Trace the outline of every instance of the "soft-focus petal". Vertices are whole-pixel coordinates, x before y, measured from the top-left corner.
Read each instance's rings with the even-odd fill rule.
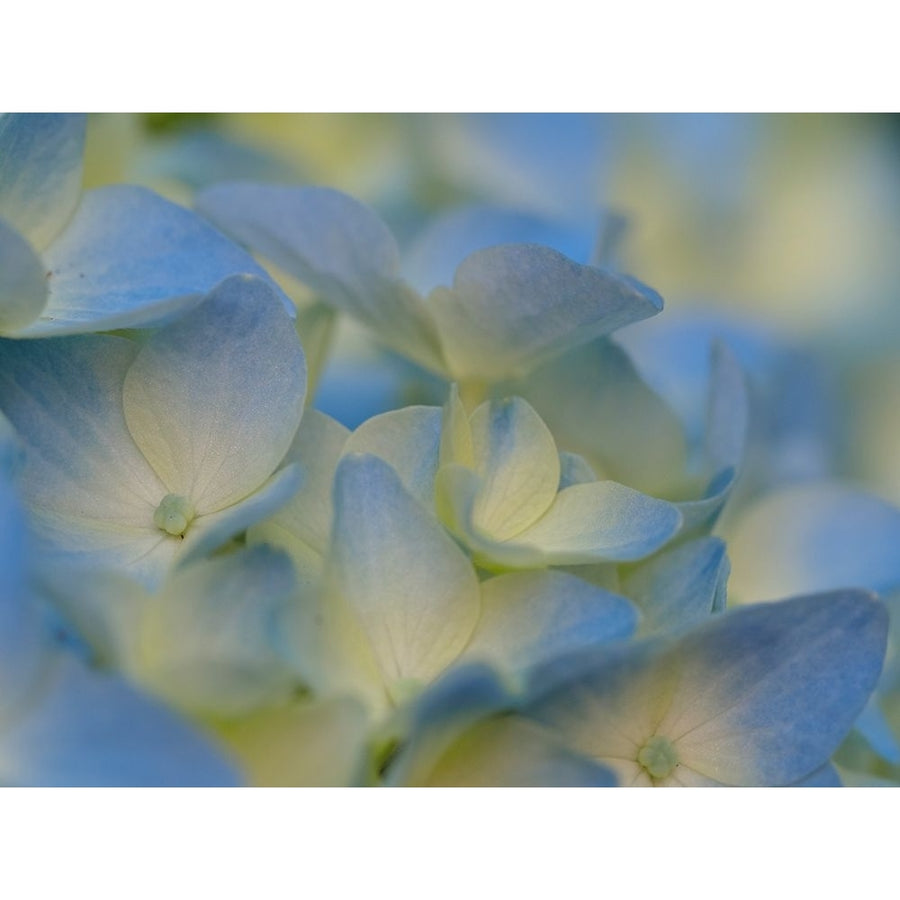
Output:
[[[149,691],[160,696],[178,708],[201,714],[238,715],[267,703],[285,699],[296,686],[296,680],[277,654],[278,636],[296,587],[295,578],[289,558],[279,551],[259,545],[180,570],[170,578],[159,593],[146,599],[133,641],[131,658],[122,661],[130,675]]]
[[[12,334],[28,325],[39,316],[47,301],[47,283],[43,263],[24,239],[0,218],[0,334]]]
[[[373,329],[386,344],[432,369],[442,370],[442,361],[433,322],[420,297],[398,278],[399,254],[395,240],[379,217],[360,202],[333,189],[317,187],[293,187],[247,183],[219,184],[200,193],[195,200],[196,208],[224,231],[262,256],[267,257],[340,309],[354,316]]]
[[[525,374],[539,363],[569,348],[660,312],[663,301],[653,291],[635,281],[597,268],[579,265],[552,248],[529,244],[509,244],[473,252],[457,269],[452,288],[436,288],[427,299],[437,321],[450,372],[456,378],[496,379]]]
[[[429,682],[462,651],[478,620],[480,600],[478,582],[470,562],[431,515],[403,488],[399,478],[387,464],[373,456],[349,456],[340,461],[335,480],[335,521],[332,554],[332,579],[339,594],[354,611],[370,641],[389,688],[402,680]]]
[[[730,592],[736,602],[745,603],[770,600],[797,593],[856,586],[885,593],[900,586],[900,509],[867,492],[836,482],[817,482],[787,488],[768,495],[746,510],[730,530],[729,551],[732,564]]]
[[[630,601],[561,571],[542,571],[509,574],[492,578],[482,584],[482,614],[472,638],[463,655],[463,660],[478,660],[490,663],[500,671],[519,674],[560,654],[628,638],[637,628],[638,612]]]
[[[125,414],[132,437],[171,493],[189,498],[199,515],[223,509],[248,495],[270,476],[287,451],[301,419],[306,387],[305,361],[293,325],[272,288],[257,278],[239,276],[222,282],[196,309],[152,336],[141,348],[126,377],[123,393]]]
[[[535,723],[515,716],[502,716],[481,722],[462,734],[438,760],[420,786],[431,787],[613,787],[618,783],[611,770],[566,748],[560,739]]]
[[[535,370],[521,386],[522,391],[554,433],[559,445],[583,455],[596,464],[603,476],[650,493],[670,491],[682,476],[687,458],[684,431],[678,419],[661,398],[641,379],[627,354],[613,341],[601,338],[566,353]]]
[[[332,699],[277,708],[239,719],[222,728],[222,733],[232,751],[242,763],[249,785],[261,787],[340,787],[361,785],[366,775],[368,727],[369,723],[365,708],[352,697],[341,697]]]
[[[8,221],[39,250],[47,246],[69,219],[77,204],[81,189],[82,161],[85,133],[85,116],[81,114],[5,114],[0,117],[0,217]]]
[[[143,188],[117,185],[86,192],[71,223],[43,256],[49,274],[49,300],[40,318],[20,334],[25,337],[41,337],[156,324],[193,305],[224,278],[236,274],[253,274],[271,280],[249,255],[210,226],[203,219]],[[278,290],[279,299],[287,310],[293,311],[292,303]]]
[[[47,787],[68,786],[104,787],[109,786],[233,786],[239,782],[235,767],[214,744],[165,707],[134,690],[118,677],[91,672],[74,661],[61,660],[47,689],[28,714],[0,736],[0,781],[10,784]]]

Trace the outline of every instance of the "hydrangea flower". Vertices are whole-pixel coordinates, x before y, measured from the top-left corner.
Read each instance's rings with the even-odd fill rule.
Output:
[[[7,114],[0,116],[0,334],[15,337],[42,337],[134,327],[160,321],[195,303],[228,274],[248,273],[269,279],[252,258],[199,217],[143,188],[120,184],[80,193],[85,123],[84,115]],[[287,309],[292,307],[286,297],[281,298]]]
[[[362,321],[390,348],[452,381],[481,384],[523,374],[543,360],[571,346],[656,314],[663,308],[660,296],[639,282],[604,269],[579,264],[550,247],[529,243],[507,243],[478,250],[459,262],[450,285],[434,285],[426,300],[401,275],[400,253],[394,237],[375,213],[351,198],[331,189],[234,183],[216,186],[198,194],[196,208],[229,234],[303,282],[336,307]]]
[[[879,678],[885,650],[888,614],[878,599],[858,590],[808,596],[727,612],[673,640],[649,640],[599,654],[559,659],[532,675],[533,695],[524,712],[562,736],[571,748],[614,769],[623,785],[660,786],[738,785],[773,786],[795,784],[818,773],[850,729]]]
[[[214,289],[200,306],[141,342],[97,334],[48,341],[0,341],[0,407],[21,435],[27,451],[22,490],[49,563],[120,567],[150,586],[158,584],[172,565],[205,555],[282,504],[299,486],[296,467],[278,468],[301,421],[306,385],[304,355],[291,321],[274,289],[252,276],[233,276]]]

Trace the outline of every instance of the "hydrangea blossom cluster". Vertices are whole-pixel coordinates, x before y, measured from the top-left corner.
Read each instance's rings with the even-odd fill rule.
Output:
[[[900,775],[900,680],[887,612],[900,585],[900,509],[838,481],[812,478],[816,452],[792,456],[803,483],[785,476],[783,447],[820,447],[819,422],[794,415],[816,389],[786,391],[808,362],[770,337],[708,319],[667,318],[659,294],[615,265],[615,216],[597,233],[513,209],[474,207],[434,216],[405,250],[373,209],[330,187],[224,181],[197,192],[189,209],[142,187],[114,185],[81,192],[85,117],[13,114],[0,119],[0,783],[11,785],[653,786],[810,786],[892,782]],[[355,422],[329,414],[317,391],[336,319],[356,322],[386,353],[377,357],[401,381],[396,401]]]

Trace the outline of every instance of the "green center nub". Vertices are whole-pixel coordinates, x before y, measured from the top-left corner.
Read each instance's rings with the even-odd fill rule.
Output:
[[[667,738],[656,734],[648,740],[639,751],[637,759],[640,764],[652,778],[659,780],[668,777],[678,764],[678,758],[675,748]]]
[[[173,536],[183,536],[195,516],[195,509],[188,499],[180,495],[170,494],[164,497],[154,513],[153,520],[155,525],[161,530]]]

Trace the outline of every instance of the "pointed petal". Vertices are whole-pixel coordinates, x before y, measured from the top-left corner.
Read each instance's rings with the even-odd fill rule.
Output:
[[[716,342],[712,349],[709,402],[706,437],[706,452],[709,463],[713,471],[739,467],[743,459],[749,419],[749,400],[744,375],[732,351],[723,342]]]
[[[333,189],[316,187],[293,187],[246,183],[221,184],[201,192],[195,199],[196,208],[220,228],[252,250],[268,258],[337,307],[372,328],[381,340],[400,352],[437,371],[442,371],[441,355],[433,322],[421,298],[398,278],[399,254],[394,237],[374,212],[356,200]]]
[[[44,265],[27,242],[0,218],[0,334],[10,335],[27,326],[40,315],[47,301],[47,287]]]
[[[133,656],[125,661],[128,673],[145,688],[180,709],[197,714],[232,716],[248,712],[267,703],[285,700],[297,686],[297,680],[277,653],[278,635],[296,586],[292,564],[285,553],[259,545],[178,570],[157,595],[148,598],[137,626]]]
[[[238,783],[237,771],[214,744],[166,708],[131,688],[119,678],[92,672],[73,661],[63,660],[41,701],[13,727],[0,736],[0,780],[12,784],[49,787],[76,786],[232,786]]]
[[[466,661],[480,660],[491,664],[501,671],[517,675],[557,655],[631,637],[637,627],[638,613],[630,600],[599,588],[572,575],[557,570],[509,574],[492,578],[482,584],[482,616],[462,659]]]
[[[764,497],[744,512],[731,530],[729,548],[732,564],[730,591],[737,602],[746,603],[769,600],[797,593],[854,586],[887,593],[900,586],[900,509],[871,494],[837,482],[818,482],[786,488]]]
[[[406,678],[428,683],[459,654],[473,631],[479,615],[480,593],[473,566],[432,516],[404,489],[398,477],[388,465],[372,455],[343,457],[335,478],[335,522],[332,555],[332,574],[336,588],[356,614],[368,636],[389,687]]]
[[[729,565],[724,542],[716,538],[704,538],[686,543],[657,555],[624,577],[622,585],[623,593],[635,600],[646,617],[641,632],[648,635],[656,631],[670,631],[702,624],[716,609],[724,592],[729,570]]]
[[[81,191],[82,167],[86,117],[82,114],[5,114],[0,117],[0,217],[8,221],[39,250],[44,249],[63,227],[74,211]]]
[[[663,302],[655,292],[631,279],[596,268],[579,265],[553,249],[532,244],[509,244],[477,251],[466,258],[457,270],[452,289],[438,288],[427,298],[438,325],[451,374],[456,378],[500,379],[525,374],[539,363],[575,345],[660,312]]]
[[[306,386],[304,356],[292,324],[273,289],[260,279],[239,275],[221,283],[198,308],[156,333],[142,346],[125,379],[123,394],[125,414],[132,437],[166,486],[168,492],[189,498],[199,515],[222,510],[253,492],[270,476],[287,451],[301,419]]]
[[[442,411],[439,407],[411,406],[376,416],[366,421],[355,430],[345,445],[344,453],[367,453],[377,456],[389,464],[399,476],[404,487],[429,510],[434,506],[434,478],[437,471],[442,430]]]
[[[236,274],[253,274],[267,280],[288,312],[294,307],[247,253],[209,226],[203,219],[143,188],[119,185],[100,188],[85,194],[71,223],[43,256],[49,272],[49,300],[41,318],[21,333],[25,337],[41,337],[157,324],[190,307],[226,277]]]
[[[494,400],[479,406],[470,419],[476,472],[483,480],[473,508],[473,525],[496,540],[503,541],[516,536],[535,523],[550,507],[556,497],[560,476],[559,458],[552,434],[531,406],[519,398],[507,400]]]

